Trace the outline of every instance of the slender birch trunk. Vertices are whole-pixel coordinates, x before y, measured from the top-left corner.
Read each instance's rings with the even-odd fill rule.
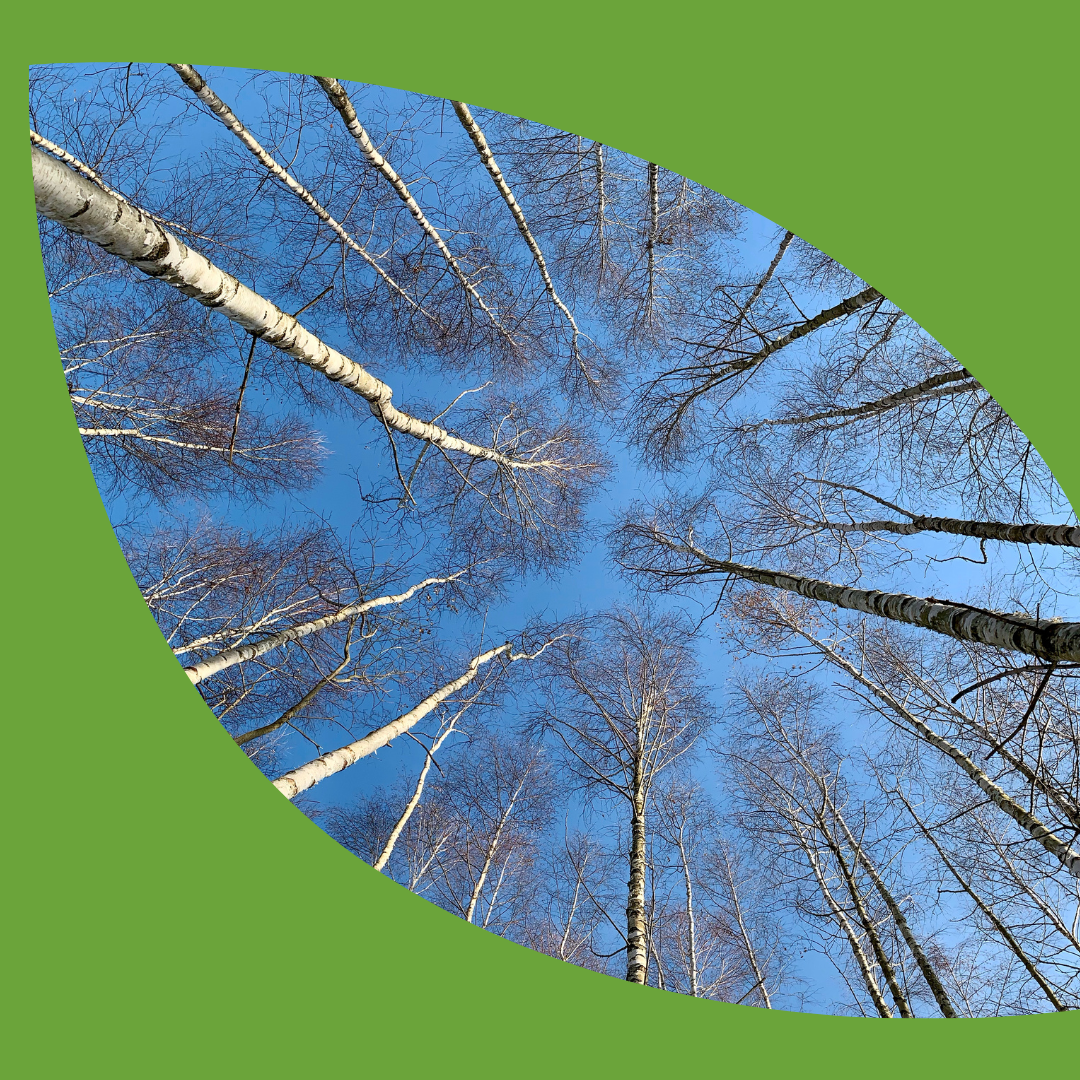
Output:
[[[598,248],[599,262],[597,282],[598,286],[603,277],[607,263],[607,250],[605,234],[606,208],[605,175],[603,153],[603,145],[599,142],[595,142],[595,167],[598,203],[597,207],[598,221]]]
[[[836,860],[856,912],[856,916],[865,931],[873,952],[901,1018],[913,1018],[912,1012],[897,978],[895,969],[885,950],[879,934],[866,905],[854,873],[844,856],[840,846],[822,817],[817,824]]]
[[[540,247],[529,227],[523,211],[498,165],[482,131],[479,127],[466,104],[452,99],[451,104],[462,125],[473,143],[481,160],[514,218],[519,232],[529,248],[547,291],[554,305],[564,316],[572,329],[573,339],[572,349],[577,355],[577,341],[582,335],[570,310],[557,294]]]
[[[767,419],[748,426],[754,429],[766,426],[785,426],[807,424],[829,419],[855,419],[884,413],[910,403],[982,389],[966,369],[936,374],[919,383],[875,400],[862,403],[856,406],[832,409],[795,417]]]
[[[823,807],[839,826],[849,847],[855,855],[856,865],[862,866],[884,902],[929,986],[943,1014],[948,1018],[955,1018],[955,1011],[937,975],[912,931],[902,911],[860,842],[853,835],[831,795],[827,784],[815,769],[806,763],[802,753],[788,735],[784,726],[779,724],[780,733],[788,749],[802,764],[805,771],[813,780],[821,794]],[[889,961],[881,962],[884,955],[874,929],[867,923],[867,930],[884,973],[902,1016],[910,1018],[912,1013],[897,984]],[[849,870],[831,831],[826,830],[825,835],[839,862],[850,890],[855,888],[854,876]],[[864,912],[862,898],[852,893],[861,918]]]
[[[1045,524],[1039,523],[1019,524],[961,519],[911,514],[908,522],[898,522],[885,519],[860,522],[813,521],[807,524],[839,533],[858,533],[887,532],[900,535],[912,535],[924,532],[932,532],[1019,544],[1080,547],[1080,527],[1060,524]]]
[[[459,577],[461,573],[444,577],[425,579],[399,594],[392,594],[358,602],[344,607],[336,613],[302,623],[273,634],[258,642],[234,647],[217,654],[184,669],[192,683],[196,684],[209,677],[235,665],[252,660],[287,643],[349,620],[381,607],[403,603],[410,599],[418,592],[432,585],[445,584]]]
[[[686,899],[687,920],[688,924],[687,933],[690,996],[699,997],[696,937],[696,929],[694,911],[694,900],[690,868],[684,841],[683,830],[680,826],[676,841],[682,865]]]
[[[244,745],[258,738],[272,733],[290,722],[306,708],[318,695],[329,684],[341,673],[351,660],[351,650],[347,647],[342,661],[331,672],[319,679],[313,687],[295,704],[288,709],[276,720],[266,725],[234,737],[234,741],[239,745]]]
[[[482,667],[501,655],[509,662],[525,659],[534,659],[538,654],[514,653],[509,642],[473,657],[463,674],[443,685],[410,710],[389,723],[350,744],[325,754],[285,774],[273,782],[275,787],[290,799],[330,776],[340,772],[362,758],[389,744],[396,737],[408,731],[444,701],[474,680]]]
[[[1080,623],[1032,618],[1021,614],[1001,613],[951,601],[848,587],[813,578],[716,559],[689,544],[676,544],[668,538],[653,534],[666,546],[676,552],[692,555],[700,561],[702,574],[728,574],[759,584],[787,591],[844,609],[878,616],[909,625],[918,626],[957,639],[1025,653],[1050,661],[1080,661]]]
[[[882,994],[873,971],[873,966],[863,947],[851,922],[832,894],[820,865],[819,855],[799,829],[800,845],[807,856],[813,873],[823,897],[833,914],[847,939],[868,991],[880,1017],[888,1019],[893,1015]]]
[[[786,231],[780,242],[778,249],[765,273],[757,283],[746,301],[741,307],[731,327],[726,333],[721,344],[725,344],[730,341],[774,275],[782,259],[794,237],[792,232]]]
[[[1075,877],[1080,878],[1080,855],[1052,832],[1033,814],[1024,809],[967,756],[907,709],[885,689],[866,677],[852,664],[827,645],[806,631],[789,623],[792,629],[817,649],[826,659],[869,690],[927,742],[952,759],[996,805],[1051,854]]]
[[[481,871],[473,887],[465,915],[465,921],[471,923],[491,867],[500,844],[504,830],[512,815],[515,806],[529,774],[529,769],[526,769],[522,778],[508,804],[500,816],[496,830],[487,847]]]
[[[380,854],[372,865],[374,869],[381,872],[385,867],[393,851],[397,841],[420,802],[430,768],[434,761],[435,755],[448,737],[454,732],[456,723],[469,706],[468,705],[456,713],[426,751],[425,760],[413,792],[392,830]]]
[[[644,775],[639,760],[635,765],[632,796],[631,839],[629,855],[628,901],[626,910],[627,924],[627,981],[644,985],[647,971],[647,924],[645,908],[646,840]]]
[[[752,972],[756,981],[752,990],[760,989],[765,1009],[772,1009],[770,996],[765,981],[765,975],[761,969],[741,910],[736,883],[727,852],[723,850],[721,854],[731,893],[736,921]]]
[[[923,691],[942,708],[953,714],[957,721],[969,728],[981,739],[995,749],[1001,758],[1050,800],[1080,834],[1080,809],[1066,794],[1021,759],[1012,754],[1006,746],[1000,745],[1000,738],[991,734],[987,728],[956,707],[954,701],[949,701],[940,696],[932,687],[928,687],[920,680]]]
[[[378,263],[376,259],[345,230],[314,197],[311,193],[269,154],[239,120],[228,106],[220,99],[190,64],[169,64],[185,84],[244,145],[275,178],[293,193],[352,250],[361,256],[389,287],[419,312],[430,317]]]
[[[829,323],[847,316],[885,298],[878,290],[869,287],[861,292],[841,301],[837,304],[798,324],[786,333],[774,339],[749,357],[725,362],[720,372],[703,381],[694,393],[700,395],[731,376],[756,368],[772,355],[791,344],[813,333]],[[718,346],[711,351],[718,351],[722,347]]]
[[[430,222],[402,179],[390,164],[373,145],[366,131],[360,123],[350,99],[338,80],[316,76],[316,80],[338,112],[367,162],[384,176],[414,219],[438,250],[463,287],[500,333],[516,348],[518,343],[502,325],[497,315],[485,302],[458,262],[439,233]]]
[[[109,194],[37,148],[32,148],[35,194],[38,211],[153,277],[163,281],[204,305],[218,311],[250,333],[364,398],[375,416],[391,429],[437,446],[445,451],[462,453],[512,470],[557,467],[557,462],[513,458],[498,451],[462,440],[444,429],[401,412],[391,403],[392,389],[303,327],[298,321],[193,250],[141,211]]]
[[[913,932],[897,902],[879,874],[862,845],[854,837],[838,809],[830,800],[831,813],[843,832],[847,841],[883,900],[932,992],[942,1014],[947,1018],[956,1018],[957,1014],[938,976]]]
[[[1043,992],[1054,1008],[1059,1011],[1067,1011],[1067,1007],[1063,1005],[1052,988],[1005,924],[993,911],[991,907],[980,897],[963,877],[946,854],[932,833],[922,821],[904,795],[897,789],[895,793],[899,796],[922,833],[935,849],[944,864],[961,888],[971,899],[988,920]]]
[[[658,175],[660,170],[656,164],[649,162],[647,166],[648,174],[649,224],[646,242],[647,264],[647,297],[646,304],[649,322],[651,323],[655,296],[654,280],[655,272],[655,248],[658,230],[659,210]]]

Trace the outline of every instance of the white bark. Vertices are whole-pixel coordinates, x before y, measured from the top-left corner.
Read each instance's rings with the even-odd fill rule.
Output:
[[[460,572],[452,576],[427,578],[399,594],[392,594],[358,602],[344,607],[336,613],[302,623],[271,635],[261,641],[231,648],[189,667],[185,671],[192,683],[196,684],[209,677],[235,665],[252,660],[287,643],[349,620],[380,607],[404,603],[421,590],[433,585],[448,583],[460,576]]]
[[[475,656],[463,674],[443,685],[410,710],[384,726],[356,741],[319,757],[287,773],[273,782],[275,787],[290,799],[330,776],[342,771],[364,757],[387,745],[396,737],[406,732],[448,698],[471,682],[479,672],[480,668],[500,656],[505,656],[508,662],[535,658],[538,654],[514,653],[509,642]]]
[[[690,544],[676,542],[654,530],[652,536],[672,551],[692,556],[700,562],[700,568],[687,570],[685,576],[692,577],[698,574],[729,574],[755,583],[780,589],[844,609],[879,616],[910,625],[919,626],[957,639],[1025,653],[1052,661],[1080,661],[1080,623],[1049,619],[1036,619],[1022,614],[996,612],[952,601],[849,587],[799,575],[716,559]]]
[[[542,252],[528,225],[524,214],[498,165],[482,131],[477,124],[466,104],[451,99],[452,106],[474,145],[484,165],[513,216],[519,232],[529,248],[552,302],[568,321],[573,333],[572,347],[574,355],[578,356],[577,341],[582,335],[570,310],[557,294]]]
[[[219,98],[195,69],[188,64],[170,64],[187,86],[246,147],[273,176],[293,193],[352,250],[359,254],[390,288],[421,313],[428,315],[378,263],[376,259],[345,230],[314,197],[311,193],[270,155],[238,119],[229,107]]]
[[[492,462],[509,470],[559,467],[560,462],[508,456],[493,448],[476,445],[451,434],[434,423],[424,422],[394,407],[391,388],[303,327],[297,320],[210,262],[139,210],[104,191],[37,148],[32,148],[35,195],[38,212],[93,242],[147,274],[170,285],[209,308],[218,310],[237,325],[365,399],[374,415],[389,428],[444,449]]]
[[[967,756],[902,705],[891,693],[868,678],[846,659],[826,644],[795,624],[789,623],[793,631],[810,643],[829,661],[871,692],[927,742],[952,759],[996,805],[1051,854],[1075,877],[1080,878],[1080,855],[1051,831],[1033,814],[1024,809]]]
[[[800,845],[807,856],[813,873],[823,897],[847,938],[853,954],[876,1009],[882,1018],[891,1018],[892,1014],[882,994],[873,971],[873,965],[866,953],[855,929],[847,915],[834,898],[821,868],[818,853],[800,831],[799,836]]]
[[[360,123],[354,108],[344,89],[336,79],[315,76],[318,82],[337,111],[368,163],[385,177],[417,223],[439,251],[464,288],[503,336],[516,348],[517,343],[501,324],[496,314],[485,302],[458,262],[439,233],[430,222],[402,179],[393,167],[373,145],[366,131]]]
[[[833,815],[850,846],[883,900],[929,986],[942,1013],[947,1018],[956,1018],[956,1012],[942,984],[898,904],[859,841],[854,837],[836,806],[829,799],[829,804]]]
[[[1065,1007],[1007,926],[965,880],[949,858],[930,830],[917,815],[914,809],[901,792],[897,789],[896,793],[904,804],[927,840],[932,844],[944,864],[961,888],[972,900],[994,927],[1010,949],[1039,986],[1054,1008],[1059,1011],[1067,1011]]]
[[[374,869],[381,872],[386,865],[400,836],[421,800],[428,773],[434,761],[434,757],[445,741],[454,731],[457,720],[461,717],[468,707],[468,705],[455,714],[426,751],[425,760],[413,792],[393,828],[380,854],[372,865]]]

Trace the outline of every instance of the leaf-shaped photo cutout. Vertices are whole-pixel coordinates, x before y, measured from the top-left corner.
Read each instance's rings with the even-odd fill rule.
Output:
[[[180,665],[236,744],[285,796],[373,868],[467,921],[561,960],[667,991],[767,1008],[886,1017],[998,1015],[1063,1010],[1080,1005],[1080,746],[1074,570],[1080,529],[1047,467],[977,379],[978,357],[956,359],[875,288],[787,230],[691,180],[589,139],[470,105],[321,77],[127,64],[35,68],[31,82],[31,151],[45,271],[73,411],[108,513],[143,596]]]

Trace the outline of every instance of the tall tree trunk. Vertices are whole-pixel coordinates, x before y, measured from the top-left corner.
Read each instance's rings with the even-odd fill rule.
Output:
[[[978,895],[953,864],[929,829],[923,822],[903,794],[897,789],[895,793],[899,796],[922,833],[935,849],[944,864],[963,891],[967,894],[986,917],[1039,987],[1055,1009],[1059,1011],[1067,1011],[1067,1008],[1060,1000],[1045,978],[1028,956],[1008,927],[993,911],[991,907]]]
[[[699,997],[697,946],[693,888],[688,855],[686,849],[682,828],[680,828],[676,840],[682,866],[686,900],[687,922],[687,947],[690,996]]]
[[[936,972],[914,934],[901,909],[860,842],[854,837],[836,806],[830,801],[831,813],[841,828],[848,843],[884,902],[933,994],[940,1010],[945,1018],[956,1018],[956,1012]]]
[[[494,859],[499,848],[504,830],[512,815],[515,806],[529,774],[527,768],[508,804],[501,814],[495,831],[485,851],[485,857],[480,873],[472,889],[464,920],[471,923]]]
[[[509,642],[473,657],[463,674],[443,685],[409,711],[373,732],[354,742],[325,754],[285,774],[273,782],[275,787],[290,799],[330,776],[342,771],[364,757],[387,745],[396,737],[406,732],[448,698],[471,682],[479,672],[480,668],[499,656],[505,656],[508,662],[535,658],[536,654],[514,653]]]
[[[673,551],[691,555],[700,561],[700,567],[686,571],[685,576],[724,574],[793,593],[840,608],[878,616],[909,625],[919,626],[953,638],[1025,653],[1052,661],[1080,661],[1080,623],[1032,618],[1026,615],[1000,613],[952,601],[849,587],[782,571],[776,571],[713,558],[695,547],[678,543],[654,533],[656,539]]]
[[[741,307],[732,325],[725,334],[718,348],[726,344],[731,340],[774,275],[782,259],[794,237],[792,232],[786,231],[782,238],[777,251],[765,272],[757,283],[746,301]]]
[[[347,645],[342,662],[330,672],[318,680],[314,686],[296,703],[288,709],[276,720],[266,725],[234,737],[234,741],[239,745],[244,745],[256,739],[272,733],[290,722],[297,716],[317,697],[320,692],[336,678],[351,660],[351,651]]]
[[[813,645],[827,660],[845,672],[877,697],[918,735],[953,760],[996,805],[1051,854],[1075,877],[1080,878],[1080,855],[1052,832],[1033,814],[1024,809],[967,756],[902,705],[892,694],[865,676],[847,660],[826,644],[795,624],[789,623],[793,631]]]
[[[906,404],[981,389],[980,385],[966,369],[936,374],[918,383],[877,399],[849,407],[831,409],[800,416],[764,420],[748,426],[754,428],[769,426],[783,426],[807,424],[832,419],[853,419],[882,414]]]
[[[631,836],[629,856],[628,898],[626,911],[627,923],[627,981],[644,985],[647,968],[647,924],[645,906],[646,855],[646,833],[644,779],[639,761],[636,767],[632,792]]]
[[[300,325],[298,321],[187,246],[143,212],[117,199],[34,146],[32,152],[36,204],[40,213],[93,242],[156,279],[162,280],[205,306],[217,310],[250,333],[362,397],[386,427],[453,452],[487,460],[512,470],[551,467],[555,462],[517,459],[459,438],[440,427],[400,411],[391,403],[392,389]]]
[[[1014,524],[990,521],[967,520],[923,515],[910,515],[910,521],[899,522],[882,519],[863,522],[843,522],[815,521],[808,524],[836,532],[849,533],[887,532],[900,535],[912,535],[924,532],[932,532],[1027,545],[1042,545],[1080,547],[1080,527],[1060,524]]]
[[[456,722],[469,706],[464,709],[459,710],[433,742],[431,747],[426,751],[424,763],[413,791],[402,813],[396,822],[380,854],[372,865],[375,870],[381,872],[385,867],[401,834],[421,800],[429,770],[440,747],[455,729]]]
[[[649,222],[646,240],[647,266],[647,282],[646,301],[647,323],[651,324],[653,317],[653,309],[655,298],[655,248],[657,240],[659,213],[658,173],[659,169],[656,164],[649,162],[647,166],[648,174]]]
[[[427,578],[401,593],[378,597],[345,606],[336,613],[302,623],[271,635],[255,643],[237,646],[217,654],[184,669],[193,685],[234,665],[252,660],[291,641],[299,639],[332,626],[354,619],[367,612],[384,606],[404,603],[421,590],[433,585],[446,583],[459,577],[461,573],[441,578]]]
[[[897,978],[895,969],[885,950],[879,934],[866,905],[854,873],[843,854],[841,847],[822,817],[817,824],[839,867],[858,919],[863,928],[901,1018],[913,1018],[912,1012]]]
[[[760,966],[742,911],[734,875],[727,852],[722,850],[721,854],[731,893],[736,922],[752,973],[756,981],[750,992],[760,989],[765,1009],[772,1009],[771,998],[765,982],[765,975]]]
[[[819,854],[800,831],[799,842],[808,858],[813,873],[823,897],[845,936],[875,1007],[882,1018],[892,1018],[892,1013],[882,994],[873,971],[873,965],[862,946],[857,933],[849,918],[834,898],[820,865]]]
[[[483,164],[494,182],[496,187],[513,216],[519,232],[529,248],[547,291],[554,305],[563,315],[571,327],[573,336],[572,349],[577,356],[577,343],[581,333],[569,308],[558,296],[539,245],[529,227],[523,211],[498,165],[482,131],[479,127],[466,104],[452,99],[451,104],[462,125],[473,143]]]
[[[463,287],[512,347],[517,348],[517,343],[501,323],[497,315],[485,302],[460,265],[439,233],[430,222],[402,179],[390,164],[373,145],[366,131],[360,123],[354,108],[345,90],[336,79],[315,76],[317,81],[341,117],[347,129],[369,164],[384,176],[416,222],[435,245],[451,270]]]
[[[700,396],[734,375],[756,368],[772,355],[833,321],[843,318],[884,298],[879,291],[871,287],[826,309],[809,319],[795,325],[791,330],[769,342],[749,357],[725,362],[719,372],[701,381],[694,391],[694,396]],[[719,351],[721,347],[717,346],[711,351]]]
[[[329,213],[304,186],[300,183],[268,153],[190,64],[169,64],[185,84],[240,141],[273,176],[293,193],[352,250],[361,256],[389,287],[419,312],[430,317],[352,236]]]

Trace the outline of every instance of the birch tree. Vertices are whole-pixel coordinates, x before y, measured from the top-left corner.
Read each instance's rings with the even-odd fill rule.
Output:
[[[673,617],[617,610],[602,617],[592,642],[573,639],[552,658],[546,700],[538,719],[562,748],[564,765],[574,782],[592,798],[617,800],[630,825],[626,919],[627,981],[645,983],[648,931],[645,912],[647,809],[657,779],[691,753],[712,719],[688,644],[686,627]]]

